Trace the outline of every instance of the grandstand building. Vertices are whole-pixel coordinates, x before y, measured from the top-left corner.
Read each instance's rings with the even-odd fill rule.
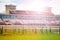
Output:
[[[53,28],[57,28],[58,29],[60,25],[60,15],[54,15],[51,11],[51,7],[46,7],[43,12],[35,11],[21,10],[15,10],[17,8],[15,8],[14,7],[16,6],[12,7],[12,9],[10,10],[6,10],[9,11],[9,15],[5,14],[0,14],[0,29],[2,29],[1,33],[3,30],[3,34],[12,34],[14,32],[15,34],[18,30],[18,33],[21,28],[22,31],[21,32],[24,30],[28,31],[30,29],[31,29],[30,32],[32,32],[33,28],[35,33],[37,28],[38,29],[43,29],[41,28],[47,29],[51,31],[51,26]],[[10,31],[8,31],[6,33],[6,29]],[[11,30],[13,30],[17,31],[15,32]],[[40,31],[38,30],[37,30],[38,33]],[[14,11],[13,9],[13,8],[14,8]],[[11,6],[10,5],[10,7],[11,7]],[[10,9],[10,8],[9,7],[9,9]],[[26,30],[26,29],[27,29],[27,30]]]

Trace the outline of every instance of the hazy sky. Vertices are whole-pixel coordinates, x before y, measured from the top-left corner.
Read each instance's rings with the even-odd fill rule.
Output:
[[[35,10],[40,11],[42,7],[47,7],[45,6],[52,7],[52,12],[55,14],[60,14],[60,0],[0,0],[0,12],[4,12],[5,8],[4,4],[5,5],[8,4],[12,4],[16,5],[18,10]]]

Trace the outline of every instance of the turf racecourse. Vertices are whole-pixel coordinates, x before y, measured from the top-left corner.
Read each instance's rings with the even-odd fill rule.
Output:
[[[0,35],[0,40],[60,40],[60,35],[56,34],[34,34],[32,35],[27,34],[23,35]]]

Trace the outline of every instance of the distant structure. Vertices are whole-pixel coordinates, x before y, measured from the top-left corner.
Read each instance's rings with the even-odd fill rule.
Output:
[[[60,36],[60,15],[54,15],[51,10],[51,7],[44,7],[42,12],[38,11],[34,11],[24,10],[16,10],[16,6],[14,5],[5,5],[6,9],[6,14],[0,14],[0,34],[4,35],[8,34],[6,35],[15,34],[21,35],[25,34],[23,35],[27,34],[31,35],[30,34],[32,35],[34,33],[35,34],[39,34],[44,33],[42,34],[46,33],[50,33],[59,34]]]
[[[6,10],[5,8],[6,14],[9,14],[11,10],[12,11],[16,10],[16,5],[5,5]]]
[[[53,7],[44,7],[43,10],[43,12],[47,12],[51,13],[52,11],[51,12],[52,8]]]
[[[15,25],[28,24],[37,24],[47,26],[45,25],[52,26],[60,26],[60,18],[59,20],[60,16],[60,15],[58,16],[59,15],[54,15],[51,10],[53,8],[51,7],[44,7],[42,12],[38,11],[34,11],[24,10],[16,10],[16,5],[5,5],[6,9],[6,14],[10,14],[9,15],[5,15],[4,13],[4,15],[0,15],[1,17],[1,19],[8,19],[6,20],[10,25],[10,23]],[[10,19],[12,20],[9,20]],[[15,20],[16,19],[18,20]],[[3,22],[4,24],[4,21]],[[14,22],[13,23],[13,21],[14,21]],[[57,21],[57,22],[56,23],[56,21]],[[6,23],[6,22],[5,21],[5,23]]]
[[[24,10],[20,10],[10,11],[10,14],[14,14],[23,15],[35,15],[46,16],[53,16],[54,15],[51,10],[52,10],[52,7],[43,7],[42,11],[41,12],[39,11],[34,11]]]

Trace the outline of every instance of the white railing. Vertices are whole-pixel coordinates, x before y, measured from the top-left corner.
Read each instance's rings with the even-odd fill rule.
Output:
[[[49,26],[45,25],[47,26],[35,25],[0,25],[0,28],[4,27],[2,28],[7,29],[43,29],[41,28],[46,29],[51,29],[49,28],[54,29],[59,29],[60,27],[60,26]]]

